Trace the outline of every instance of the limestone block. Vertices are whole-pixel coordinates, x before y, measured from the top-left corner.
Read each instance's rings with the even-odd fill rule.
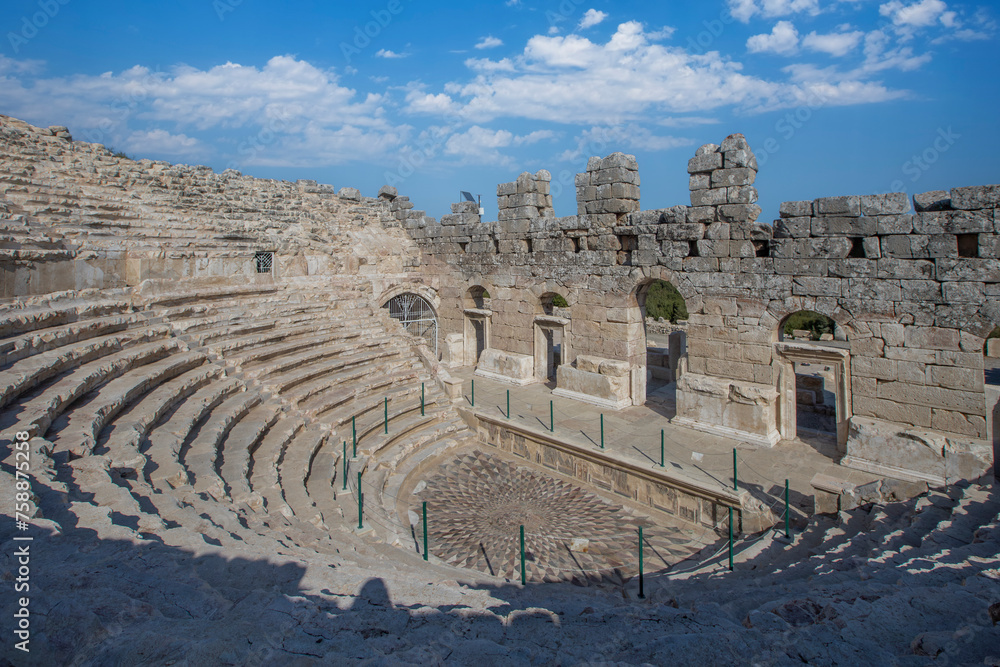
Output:
[[[629,376],[627,370],[624,377],[617,377],[586,371],[566,365],[562,365],[557,368],[556,375],[556,382],[557,388],[553,391],[554,395],[566,396],[617,409],[625,407],[631,404]]]
[[[914,217],[914,230],[918,233],[929,234],[993,233],[993,223],[991,211],[977,211],[955,210],[917,213]]]
[[[588,355],[578,355],[576,359],[576,365],[579,370],[594,373],[599,373],[599,367],[604,358]]]
[[[445,392],[450,401],[455,402],[460,402],[463,398],[463,381],[459,378],[449,377],[445,378],[441,378],[445,388]]]
[[[357,188],[345,187],[338,190],[338,197],[344,200],[353,201],[360,201],[361,197],[360,191]]]
[[[463,334],[457,333],[450,333],[445,336],[441,362],[445,367],[452,368],[460,367],[464,365],[464,338]]]
[[[861,215],[861,205],[859,196],[839,196],[820,198],[814,200],[814,215],[818,216],[829,215],[855,217]]]
[[[970,281],[992,283],[1000,283],[1000,260],[993,259],[951,258],[941,258],[936,260],[937,274],[937,279],[943,281]]]
[[[816,236],[842,236],[863,237],[875,235],[877,228],[876,219],[871,217],[852,217],[837,216],[833,217],[813,217],[811,224],[811,235]]]
[[[378,194],[378,199],[388,201],[393,201],[398,196],[398,192],[396,188],[388,185],[384,185],[379,189]]]
[[[959,330],[946,328],[932,327],[909,326],[904,329],[904,347],[939,350],[959,350],[960,335]]]
[[[638,172],[622,167],[611,167],[613,168],[602,169],[593,173],[591,177],[593,185],[600,185],[608,183],[625,183],[640,186],[640,178]]]
[[[809,237],[811,232],[811,217],[783,217],[774,221],[773,233],[775,239],[780,238],[802,238]]]
[[[699,223],[680,223],[676,224],[666,225],[657,229],[657,237],[665,240],[674,241],[687,241],[698,240],[704,238],[707,230],[706,225]]]
[[[788,201],[780,203],[779,214],[781,218],[787,218],[810,217],[813,215],[813,201]]]
[[[749,168],[755,171],[759,168],[755,155],[748,149],[740,149],[728,150],[724,152],[723,168],[727,169],[736,168]]]
[[[724,204],[717,207],[718,218],[723,221],[732,222],[740,222],[751,223],[755,221],[761,212],[761,208],[756,204]]]
[[[914,428],[900,428],[897,424],[861,417],[852,417],[850,424],[847,446],[847,454],[842,461],[843,465],[907,480],[919,480],[937,484],[944,484],[956,479],[971,479],[981,476],[991,465],[992,452],[985,442],[965,436],[954,437],[939,431]]]
[[[628,376],[630,369],[629,363],[624,361],[608,360],[604,360],[600,363],[599,372],[603,375],[619,378]]]
[[[712,187],[741,186],[748,186],[754,183],[756,175],[756,171],[748,168],[735,168],[731,169],[719,169],[712,172],[711,177],[711,181]]]
[[[748,185],[737,185],[727,187],[727,195],[726,202],[732,204],[752,204],[758,201],[758,193],[756,188]]]
[[[520,385],[533,383],[534,361],[533,356],[520,354],[490,348],[483,351],[476,369],[475,374],[505,382]],[[496,332],[499,337],[502,332]]]
[[[716,152],[706,153],[701,155],[697,155],[689,160],[688,165],[688,173],[710,172],[722,168],[723,164],[723,154]]]
[[[986,356],[993,358],[1000,358],[1000,338],[995,338],[986,340],[985,348]]]
[[[689,190],[693,191],[696,190],[700,190],[709,188],[711,183],[711,177],[709,173],[696,173],[689,176]]]
[[[923,260],[902,260],[889,258],[877,259],[877,277],[881,279],[920,280],[933,280],[935,276],[935,262]]]
[[[690,194],[691,205],[694,207],[713,206],[727,203],[727,189],[724,187],[715,187],[708,189],[694,190]]]
[[[720,146],[712,143],[708,143],[701,146],[696,150],[695,155],[699,156],[711,153],[715,153],[719,151]]]
[[[907,213],[910,209],[910,203],[906,193],[893,193],[870,195],[863,195],[860,197],[861,207],[861,214],[865,216],[872,216],[890,214],[898,214]]]
[[[950,192],[942,190],[937,190],[913,195],[914,209],[918,212],[947,210],[951,208]]]
[[[690,223],[702,223],[714,221],[716,218],[717,212],[715,206],[699,206],[689,208],[687,214],[687,221]]]
[[[984,302],[985,297],[983,284],[976,282],[946,282],[942,284],[943,296],[945,302],[950,304],[961,303],[971,303],[980,304]]]
[[[951,188],[950,195],[952,208],[965,210],[989,208],[1000,206],[1000,185],[985,185],[983,186],[959,187]]]
[[[728,257],[730,253],[729,246],[730,242],[728,239],[724,240],[716,240],[705,239],[696,241],[697,248],[700,257]]]
[[[876,219],[877,233],[880,235],[895,234],[910,234],[913,230],[913,220],[915,216],[912,214],[896,215],[878,216]]]

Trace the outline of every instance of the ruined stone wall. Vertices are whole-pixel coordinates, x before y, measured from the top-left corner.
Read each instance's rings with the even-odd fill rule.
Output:
[[[731,135],[720,145],[703,145],[689,162],[691,204],[650,211],[639,211],[639,180],[634,158],[620,154],[592,159],[577,181],[579,215],[562,217],[547,214],[539,195],[519,197],[546,179],[527,173],[497,189],[502,202],[499,222],[444,226],[414,220],[405,227],[425,251],[421,273],[440,277],[441,316],[448,332],[462,333],[466,290],[480,284],[490,292],[491,349],[537,359],[536,326],[545,323],[540,304],[544,294],[556,292],[568,299],[570,314],[562,363],[571,364],[581,355],[627,361],[631,368],[629,393],[635,404],[645,399],[645,349],[641,305],[643,286],[657,278],[671,281],[686,299],[689,316],[686,369],[678,388],[678,422],[766,445],[796,434],[788,400],[794,402],[794,363],[810,356],[842,369],[838,433],[841,448],[856,465],[888,474],[919,467],[924,478],[939,480],[983,463],[986,432],[982,350],[985,335],[1000,321],[1000,186],[967,187],[915,196],[915,211],[904,193],[826,198],[781,204],[781,217],[772,225],[757,223],[756,160],[742,135]],[[780,340],[781,321],[798,310],[812,310],[831,316],[846,333],[848,347],[815,352],[816,346]],[[946,462],[945,449],[957,453]]]

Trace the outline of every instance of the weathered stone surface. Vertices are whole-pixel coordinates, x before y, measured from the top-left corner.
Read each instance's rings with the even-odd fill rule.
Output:
[[[969,210],[991,208],[1000,206],[1000,185],[985,185],[983,186],[959,187],[950,190],[951,207],[955,209]]]
[[[907,213],[910,209],[910,203],[906,193],[887,193],[889,194],[871,195],[864,195],[860,197],[861,209],[861,214],[865,216],[873,216],[891,214],[900,214]]]
[[[813,214],[817,216],[829,215],[846,216],[861,216],[861,205],[859,196],[837,196],[814,199],[814,209]]]
[[[914,209],[918,212],[947,210],[951,208],[950,192],[942,190],[937,190],[914,195],[913,199],[914,203]]]
[[[711,153],[705,153],[701,155],[697,155],[689,160],[688,165],[688,173],[694,173],[710,172],[722,168],[723,162],[723,155],[719,153],[713,152]]]

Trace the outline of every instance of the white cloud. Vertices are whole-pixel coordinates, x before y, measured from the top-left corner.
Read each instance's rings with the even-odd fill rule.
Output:
[[[578,25],[579,29],[584,29],[595,26],[603,22],[609,14],[592,8],[587,10]]]
[[[954,12],[946,12],[947,4],[941,0],[922,0],[912,4],[906,5],[899,0],[893,0],[879,6],[880,15],[889,18],[896,26],[913,28],[930,26],[939,21],[946,25],[943,20],[946,13],[950,14],[949,21],[954,18]]]
[[[401,53],[386,49],[380,49],[374,56],[387,59],[399,59],[408,57],[411,54],[405,53]]]
[[[555,133],[548,130],[538,130],[525,135],[516,135],[507,129],[492,130],[478,125],[474,125],[463,132],[453,134],[444,142],[444,154],[460,157],[462,163],[499,164],[509,166],[514,164],[514,159],[502,153],[499,149],[529,145],[542,141],[555,138]]]
[[[502,45],[503,41],[501,39],[494,37],[491,35],[485,37],[479,42],[475,46],[474,48],[479,49],[485,49],[497,47]]]
[[[136,152],[139,156],[154,155],[189,156],[204,153],[204,148],[198,140],[183,134],[174,135],[162,129],[156,129],[145,131],[135,131],[125,141],[125,149]]]
[[[774,25],[770,34],[759,34],[751,36],[746,43],[748,51],[752,53],[774,53],[787,56],[796,52],[799,40],[797,31],[792,23],[788,21],[780,21]]]
[[[594,42],[578,34],[531,36],[521,54],[500,60],[467,59],[472,78],[446,83],[438,98],[422,90],[407,99],[406,110],[433,113],[432,107],[440,105],[443,115],[481,126],[499,117],[517,117],[563,124],[583,124],[600,127],[655,122],[655,118],[689,114],[702,118],[718,107],[733,107],[746,113],[800,105],[803,99],[815,97],[817,88],[822,86],[830,105],[858,104],[900,98],[908,93],[889,89],[881,83],[864,80],[870,73],[862,70],[843,72],[832,70],[820,76],[775,81],[742,73],[742,64],[712,51],[702,55],[688,53],[685,49],[651,42],[642,24],[634,21],[620,24],[612,37],[605,42]]]
[[[402,143],[411,129],[405,125],[393,125],[384,116],[385,97],[378,94],[358,95],[356,91],[341,85],[335,73],[290,56],[275,56],[261,68],[228,62],[205,70],[183,65],[162,71],[136,66],[117,73],[44,78],[25,74],[2,77],[5,112],[34,123],[69,125],[76,139],[118,145],[142,139],[167,142],[176,150],[186,148],[183,138],[207,140],[196,133],[211,131],[216,159],[237,159],[242,164],[280,164],[313,165],[346,162],[383,153]],[[155,132],[169,128],[174,138]]]
[[[819,0],[759,0],[728,0],[728,8],[733,17],[746,24],[749,19],[758,14],[768,18],[780,17],[798,13],[804,13],[814,16],[820,14]]]
[[[818,34],[814,31],[802,38],[802,46],[813,51],[824,52],[834,56],[844,56],[857,48],[864,36],[863,31],[857,31],[822,34]]]

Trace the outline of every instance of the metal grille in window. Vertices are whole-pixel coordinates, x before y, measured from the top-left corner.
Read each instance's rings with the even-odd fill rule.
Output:
[[[395,319],[399,320],[408,333],[423,337],[436,356],[438,352],[438,322],[431,306],[420,296],[409,293],[405,293],[392,298],[383,307],[389,309],[389,315]]]
[[[273,252],[257,252],[255,255],[256,273],[271,273],[273,269]]]

